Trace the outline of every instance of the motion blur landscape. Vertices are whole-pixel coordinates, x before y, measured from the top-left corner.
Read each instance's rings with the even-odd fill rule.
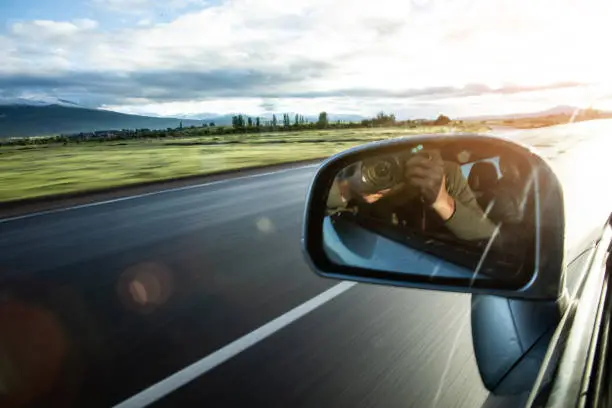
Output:
[[[97,130],[87,123],[80,125],[84,131],[68,134],[37,135],[29,137],[6,137],[0,140],[0,168],[5,182],[0,190],[0,201],[10,201],[58,194],[101,190],[105,188],[137,184],[143,182],[170,180],[185,176],[204,175],[230,170],[312,159],[321,159],[361,143],[415,134],[432,133],[490,132],[493,127],[528,129],[601,118],[612,117],[612,114],[591,109],[584,110],[562,106],[551,112],[523,116],[483,119],[453,120],[442,114],[434,119],[397,120],[394,114],[378,113],[375,117],[358,121],[330,117],[322,111],[317,118],[307,118],[299,114],[272,115],[271,119],[240,114],[231,116],[231,124],[224,124],[228,118],[215,118],[204,121],[139,117],[135,115],[122,115],[133,121],[170,124],[178,121],[178,126],[164,129],[132,128],[117,128],[112,116],[101,126],[108,125],[109,129]],[[46,109],[68,111],[70,118],[78,118],[82,111],[91,116],[90,110],[51,105],[37,108],[39,115]],[[4,120],[20,131],[28,124],[26,117],[21,118],[23,125],[11,118],[16,115],[4,114]],[[35,123],[48,123],[45,119],[33,117]],[[27,106],[20,106],[21,111],[28,110]],[[65,125],[74,126],[73,121]],[[99,111],[103,115],[110,113]]]
[[[500,129],[528,129],[612,117],[601,63],[581,57],[591,46],[557,32],[555,42],[563,45],[564,52],[539,52],[552,38],[538,27],[562,27],[570,12],[553,17],[544,3],[528,7],[502,0],[497,6],[478,0],[416,1],[401,3],[386,0],[382,5],[338,3],[332,7],[316,1],[279,6],[273,1],[206,2],[197,0],[178,0],[168,3],[143,0],[131,0],[120,6],[116,0],[90,0],[62,18],[46,5],[30,14],[26,5],[11,0],[5,9],[6,25],[0,38],[6,63],[0,69],[0,170],[4,181],[0,187],[0,202],[87,191],[208,174],[251,167],[323,158],[352,146],[375,140],[421,133],[495,132]],[[587,38],[599,23],[590,16],[580,31]],[[69,0],[63,0],[60,15],[68,9]],[[570,2],[567,10],[583,14]],[[414,59],[416,55],[428,55],[428,59]],[[286,38],[278,34],[288,29]]]

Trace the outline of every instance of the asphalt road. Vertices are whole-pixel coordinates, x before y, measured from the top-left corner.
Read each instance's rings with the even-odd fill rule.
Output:
[[[224,180],[155,194],[0,221],[0,298],[22,304],[20,313],[44,310],[38,326],[28,328],[18,313],[0,315],[0,336],[8,336],[13,348],[25,356],[16,375],[0,382],[7,396],[39,396],[20,400],[34,406],[70,406],[105,407],[115,405],[218,350],[339,284],[316,277],[304,263],[299,245],[302,214],[307,185],[316,169],[311,166]],[[489,397],[480,380],[472,351],[469,295],[379,287],[358,284],[324,302],[317,307],[152,405],[157,407],[194,406],[237,407],[480,407]],[[562,155],[584,139],[559,142],[558,135],[539,133],[523,138],[528,143],[540,143],[552,158]]]

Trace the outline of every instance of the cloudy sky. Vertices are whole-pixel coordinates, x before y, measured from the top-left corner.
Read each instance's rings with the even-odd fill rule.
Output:
[[[370,115],[382,110],[394,112],[400,117],[433,116],[442,113],[457,116],[539,110],[562,104],[612,108],[612,58],[607,41],[612,37],[612,1],[586,0],[290,0],[1,0],[0,19],[0,97],[60,97],[89,106],[134,113],[165,115],[241,112],[252,114],[289,111],[313,114],[322,111]]]

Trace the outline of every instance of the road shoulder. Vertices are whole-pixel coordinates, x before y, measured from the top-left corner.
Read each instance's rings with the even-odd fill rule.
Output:
[[[86,191],[82,191],[55,195],[17,200],[6,202],[0,202],[0,219],[25,215],[36,212],[53,210],[61,208],[91,204],[98,202],[151,193],[167,190],[230,179],[295,168],[319,163],[322,159],[310,159],[300,161],[269,165],[251,167],[226,171],[212,174],[188,176],[175,179],[165,180]]]

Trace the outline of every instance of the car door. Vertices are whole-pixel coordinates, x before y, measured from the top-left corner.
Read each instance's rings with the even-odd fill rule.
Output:
[[[609,256],[612,242],[612,230],[608,222],[598,239],[568,265],[568,272],[578,273],[580,277],[576,282],[575,291],[568,298],[569,306],[551,340],[527,406],[532,407],[599,407],[609,406],[610,400],[609,351],[610,307],[609,275],[612,260]]]

